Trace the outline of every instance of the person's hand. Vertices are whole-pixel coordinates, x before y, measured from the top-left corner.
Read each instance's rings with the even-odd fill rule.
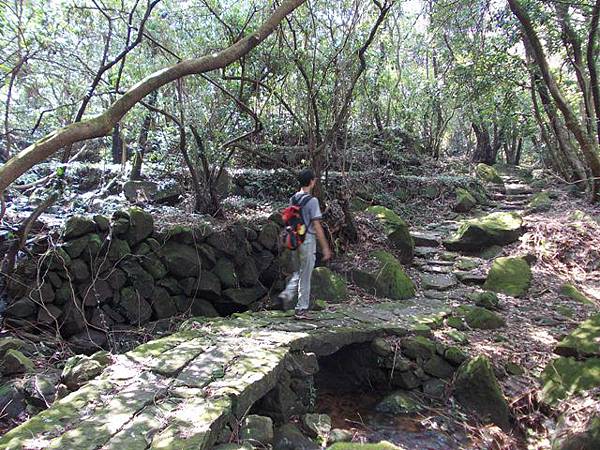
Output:
[[[327,247],[325,249],[324,247],[322,261],[327,261],[331,259],[332,255],[332,254],[331,250]]]

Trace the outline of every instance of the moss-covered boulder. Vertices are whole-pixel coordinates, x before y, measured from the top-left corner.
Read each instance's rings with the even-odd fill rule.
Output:
[[[573,394],[594,388],[600,387],[600,358],[589,358],[582,361],[576,359],[572,357],[560,357],[553,360],[546,366],[541,375],[541,379],[543,384],[542,397],[545,402],[552,404]]]
[[[492,365],[488,358],[484,356],[479,356],[462,364],[456,373],[454,385],[454,395],[461,405],[474,413],[485,423],[494,423],[507,432],[510,430],[510,415],[508,404],[496,379]]]
[[[465,320],[471,328],[482,329],[498,329],[506,324],[505,320],[498,314],[485,308],[475,306],[468,308],[468,311],[465,316]]]
[[[371,259],[372,269],[360,270],[356,269],[351,272],[351,276],[354,283],[369,292],[381,297],[385,297],[397,300],[407,299],[413,297],[415,293],[415,287],[412,281],[404,271],[399,261],[390,253],[383,251],[376,251],[371,254]]]
[[[563,338],[557,345],[554,351],[558,354],[564,356],[586,357],[591,356],[600,357],[600,314],[598,314],[583,322],[574,330]]]
[[[574,286],[570,283],[564,283],[560,289],[560,295],[583,304],[594,304],[594,302],[592,301]]]
[[[519,214],[512,212],[496,212],[483,217],[464,221],[459,228],[448,240],[444,241],[444,245],[450,250],[454,250],[477,251],[493,245],[504,245],[516,241],[523,232],[522,225],[522,219]]]
[[[548,211],[551,207],[551,199],[550,195],[546,192],[540,192],[533,195],[530,200],[528,204],[528,209],[533,212],[539,212]]]
[[[340,302],[346,299],[348,294],[346,282],[344,278],[336,274],[326,267],[318,267],[313,271],[311,281],[311,291],[312,295],[315,299],[322,300],[332,303]]]
[[[487,290],[517,297],[524,295],[527,291],[530,285],[532,276],[531,269],[525,258],[519,257],[501,257],[494,260],[483,287]]]
[[[469,212],[472,208],[476,206],[477,202],[475,198],[470,192],[463,188],[457,188],[455,192],[456,197],[456,201],[454,205],[454,210],[457,212]]]
[[[503,180],[495,168],[483,163],[478,163],[475,169],[478,178],[485,182],[494,184],[503,185],[504,184]]]
[[[410,234],[408,224],[398,215],[393,211],[383,206],[378,205],[367,208],[366,212],[375,216],[382,225],[388,240],[392,247],[398,250],[400,254],[400,259],[402,263],[408,263],[413,259],[414,253],[414,240]]]

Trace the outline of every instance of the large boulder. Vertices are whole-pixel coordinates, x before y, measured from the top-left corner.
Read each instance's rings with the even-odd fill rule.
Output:
[[[152,314],[152,309],[148,302],[138,294],[134,288],[130,287],[126,287],[121,290],[120,297],[120,301],[119,305],[130,324],[140,325],[146,323],[150,318]]]
[[[408,224],[398,215],[393,211],[383,206],[370,206],[366,210],[367,213],[374,215],[383,227],[389,243],[400,252],[400,259],[402,263],[408,263],[413,259],[415,246],[414,241],[409,231]]]
[[[348,293],[345,279],[336,274],[326,267],[318,267],[313,271],[311,281],[311,291],[312,295],[315,299],[324,300],[331,303],[341,302],[347,298]]]
[[[501,257],[494,260],[483,287],[487,290],[517,297],[524,295],[527,291],[531,282],[532,275],[530,266],[524,257]]]
[[[158,190],[158,183],[150,181],[135,180],[131,180],[123,183],[123,193],[127,200],[131,202],[136,202],[140,200],[148,200],[152,199]]]
[[[444,246],[450,250],[455,250],[476,251],[494,245],[504,245],[516,241],[523,232],[521,216],[513,212],[496,212],[480,218],[473,219],[463,222],[459,228],[448,240],[444,241]]]
[[[491,422],[497,425],[505,431],[510,431],[510,414],[508,404],[496,379],[492,365],[487,357],[483,356],[479,356],[462,364],[457,371],[454,382],[454,395],[461,405],[474,413],[484,422]]]
[[[361,270],[356,269],[351,272],[351,278],[355,284],[369,292],[381,297],[385,297],[397,300],[407,299],[413,297],[415,293],[415,287],[412,281],[404,271],[399,261],[390,253],[383,251],[376,251],[371,254],[371,262],[374,268]]]
[[[488,165],[483,163],[478,163],[475,169],[477,177],[486,182],[494,184],[502,185],[504,184],[503,180],[494,167]]]
[[[552,204],[550,195],[546,192],[540,192],[533,195],[530,200],[528,204],[528,209],[532,212],[542,212],[547,211],[551,208]]]

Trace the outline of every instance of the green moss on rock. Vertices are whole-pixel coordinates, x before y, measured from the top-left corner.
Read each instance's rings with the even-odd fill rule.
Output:
[[[533,212],[541,212],[549,210],[551,206],[551,200],[550,195],[546,192],[540,192],[533,195],[528,204],[528,208]]]
[[[465,221],[453,235],[448,240],[444,241],[444,245],[450,250],[459,250],[476,251],[494,245],[504,245],[516,241],[522,233],[522,219],[519,214],[512,212],[496,212],[483,217]]]
[[[552,404],[571,395],[600,386],[600,358],[589,358],[583,361],[579,361],[571,357],[559,357],[548,364],[543,371],[541,375],[541,379],[543,383],[542,398],[548,403]]]
[[[487,278],[484,284],[484,289],[517,297],[524,295],[527,291],[531,282],[532,275],[530,267],[528,263],[524,258],[518,257],[501,257],[496,259],[493,263]]]
[[[413,297],[415,293],[415,287],[412,281],[404,271],[399,261],[390,253],[383,251],[376,251],[371,254],[372,260],[377,264],[375,270],[352,270],[352,279],[357,285],[369,292],[381,297],[385,297],[397,300],[407,299]]]
[[[484,181],[489,183],[502,185],[504,184],[503,180],[499,174],[494,167],[488,165],[483,163],[478,163],[475,169],[477,177]]]
[[[467,212],[471,210],[477,203],[477,201],[470,192],[463,188],[457,188],[455,192],[456,196],[456,202],[454,206],[454,210],[458,212]]]
[[[414,240],[410,234],[408,224],[399,216],[393,211],[383,206],[378,206],[367,207],[366,212],[375,216],[379,222],[383,225],[387,238],[391,245],[400,252],[400,258],[403,263],[407,263],[412,260],[414,253]]]
[[[471,328],[482,329],[496,329],[505,325],[505,320],[497,314],[485,308],[479,307],[471,307],[465,317],[466,322]]]
[[[575,301],[585,304],[595,304],[591,300],[582,293],[573,285],[569,283],[564,283],[560,289],[560,295],[561,295]]]
[[[311,292],[314,298],[326,301],[332,303],[336,303],[345,300],[348,295],[347,287],[345,279],[336,274],[326,267],[318,267],[313,271],[311,281]]]
[[[484,356],[479,356],[462,364],[459,368],[455,377],[454,390],[454,395],[462,406],[469,410],[473,411],[484,422],[491,422],[497,425],[507,432],[510,428],[510,416],[508,404],[497,381],[491,364],[488,358]]]
[[[574,330],[559,342],[555,349],[555,353],[564,356],[575,356],[579,357],[594,356],[600,356],[600,314],[598,314],[583,322]]]

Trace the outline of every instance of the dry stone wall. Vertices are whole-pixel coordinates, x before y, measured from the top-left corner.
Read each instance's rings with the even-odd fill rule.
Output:
[[[252,309],[273,289],[279,289],[286,275],[293,271],[293,259],[289,253],[281,252],[278,244],[281,225],[273,221],[254,226],[235,224],[225,229],[215,229],[206,222],[193,228],[179,226],[159,232],[155,229],[153,217],[138,207],[116,212],[110,219],[103,216],[87,217],[75,216],[68,219],[62,231],[61,242],[38,257],[26,259],[20,263],[9,287],[10,303],[5,313],[8,323],[14,326],[39,326],[55,329],[75,344],[90,340],[102,347],[108,330],[138,327],[152,321],[169,318],[181,314],[212,317]]]

